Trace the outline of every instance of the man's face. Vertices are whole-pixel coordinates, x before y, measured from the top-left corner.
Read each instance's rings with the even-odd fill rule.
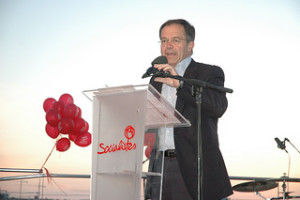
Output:
[[[179,62],[192,54],[192,50],[194,46],[194,42],[192,41],[188,43],[187,43],[184,29],[182,25],[176,24],[172,24],[164,27],[161,32],[161,53],[162,55],[167,57],[168,61],[169,64],[173,67],[175,67]]]

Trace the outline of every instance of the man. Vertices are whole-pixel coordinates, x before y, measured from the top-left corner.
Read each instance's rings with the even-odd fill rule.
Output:
[[[162,195],[163,200],[198,200],[197,156],[197,111],[195,98],[192,94],[192,86],[188,84],[172,78],[152,77],[150,83],[165,97],[170,101],[183,116],[191,122],[191,127],[167,129],[165,133],[158,132],[160,139],[157,149],[165,154],[164,161]],[[217,127],[218,119],[223,115],[227,108],[227,101],[226,94],[212,89],[204,88],[202,94],[201,114],[203,153],[201,160],[203,163],[203,184],[202,188],[203,196],[203,200],[220,200],[232,194],[232,189],[228,175],[219,147],[217,131]],[[159,70],[167,72],[174,76],[179,75],[185,78],[196,79],[220,86],[224,86],[224,74],[221,68],[205,64],[195,62],[191,57],[193,53],[195,34],[195,28],[182,18],[165,22],[161,27],[159,33],[161,44],[161,54],[167,58],[169,64],[157,64],[153,66]],[[153,179],[149,178],[146,193],[146,198],[154,200],[159,199],[157,192],[158,185]],[[155,163],[151,160],[149,166],[153,170],[160,170],[157,166],[161,165],[162,160]]]

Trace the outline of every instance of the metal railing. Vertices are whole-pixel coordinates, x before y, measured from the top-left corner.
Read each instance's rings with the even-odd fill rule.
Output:
[[[0,172],[11,172],[30,173],[37,173],[35,174],[18,176],[0,177],[0,181],[14,180],[25,179],[38,178],[43,177],[47,177],[47,174],[44,173],[42,169],[29,169],[11,168],[0,168]],[[247,180],[252,181],[256,180],[257,181],[274,179],[278,179],[278,177],[275,178],[271,177],[254,177],[234,176],[230,176],[229,178],[232,180]],[[51,172],[51,177],[68,178],[89,178],[92,177],[88,174],[52,174]],[[298,178],[288,178],[293,180],[293,182],[300,182],[300,179]]]

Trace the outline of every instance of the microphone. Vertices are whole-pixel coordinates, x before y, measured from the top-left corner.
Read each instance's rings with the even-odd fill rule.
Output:
[[[275,138],[274,138],[277,143],[277,147],[283,150],[285,150],[286,147],[284,142],[281,142],[277,137]]]
[[[168,64],[168,61],[166,57],[164,56],[160,56],[153,60],[154,61],[150,64],[153,65],[147,69],[146,73],[143,74],[142,78],[146,78],[152,75],[157,76],[162,76],[162,77],[170,75],[170,72],[159,71],[158,69],[154,68],[154,64]]]

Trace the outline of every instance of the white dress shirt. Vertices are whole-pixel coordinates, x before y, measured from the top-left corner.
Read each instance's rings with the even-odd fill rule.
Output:
[[[162,128],[158,131],[159,143],[159,150],[162,151],[170,149],[175,149],[174,139],[173,134],[174,132],[173,128]],[[177,98],[176,91],[177,93],[176,88],[168,86],[169,85],[163,84],[161,93],[163,97],[165,97],[170,104],[174,107],[175,107],[176,102]],[[190,58],[192,57],[188,57],[186,58],[176,65],[175,70],[177,71],[178,75],[183,76],[186,70],[192,59]]]

